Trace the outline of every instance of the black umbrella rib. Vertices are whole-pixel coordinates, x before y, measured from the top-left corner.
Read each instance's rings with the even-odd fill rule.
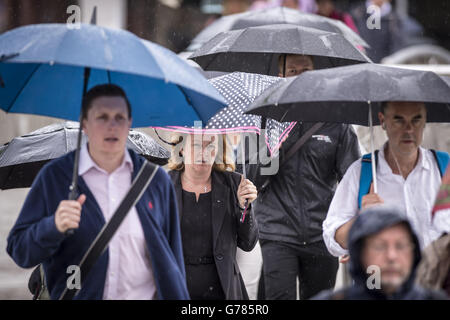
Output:
[[[208,71],[216,71],[214,70],[208,70],[208,69],[212,63],[216,61],[214,60],[217,60],[220,55],[220,58],[223,54],[219,52],[220,53],[214,54],[213,54],[205,56],[206,57],[210,56],[211,58],[205,66],[205,68],[202,68],[203,70]],[[219,69],[218,71],[220,71]]]
[[[199,113],[197,111],[195,107],[192,103],[191,100],[186,93],[183,88],[183,87],[177,84],[175,85],[177,86],[184,96],[187,102],[193,109],[196,113],[199,119],[201,119],[201,117]]]
[[[7,112],[9,112],[21,93],[28,84],[30,80],[36,72],[37,70],[41,65],[42,64],[38,64],[34,71],[33,71],[27,79],[22,87],[18,92],[16,96],[6,111]]]

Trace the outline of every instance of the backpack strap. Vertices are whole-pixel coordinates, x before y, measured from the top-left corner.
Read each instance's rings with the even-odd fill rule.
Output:
[[[438,165],[441,177],[442,178],[445,173],[447,167],[450,161],[450,157],[448,153],[447,152],[439,151],[432,149],[430,149],[434,156]]]
[[[371,163],[371,153],[370,153],[363,155],[363,156],[361,160],[361,170],[359,187],[358,200],[358,208],[361,209],[362,199],[363,196],[369,193],[371,184],[373,179],[372,172]],[[375,162],[377,166],[378,164],[378,150],[376,150],[375,153]]]
[[[371,153],[365,154],[362,158],[361,171],[359,192],[358,197],[358,208],[361,208],[362,201],[362,197],[369,192],[373,177],[372,178],[371,163]],[[441,151],[437,151],[433,149],[430,149],[434,156],[438,165],[441,177],[445,174],[445,170],[450,162],[450,157],[448,153]],[[376,149],[375,154],[376,165],[378,165],[378,150]]]

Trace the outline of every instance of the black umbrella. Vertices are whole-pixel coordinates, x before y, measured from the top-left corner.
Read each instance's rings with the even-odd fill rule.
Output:
[[[237,71],[274,75],[278,75],[278,57],[282,54],[296,54],[312,56],[315,68],[317,69],[340,66],[370,61],[371,60],[340,34],[300,26],[285,24],[278,25],[268,25],[224,32],[219,34],[206,43],[189,57],[196,62],[205,70],[226,71],[230,72]]]
[[[221,32],[265,25],[278,24],[291,24],[318,29],[329,32],[340,33],[355,45],[369,47],[369,45],[356,33],[340,21],[313,14],[305,13],[292,9],[283,7],[272,8],[252,11],[224,16],[215,21],[204,29],[192,40],[191,44],[186,51],[194,51],[198,49],[205,43]]]
[[[448,76],[441,76],[441,77],[450,87],[450,77]]]
[[[190,66],[201,74],[207,79],[209,79],[221,76],[226,74],[229,72],[213,71],[206,71],[202,69],[200,65],[192,60],[188,59],[191,54],[192,56],[192,52],[184,51],[177,54],[180,58],[184,59]]]
[[[359,64],[339,68],[308,71],[296,77],[289,78],[284,82],[276,84],[261,94],[248,109],[246,113],[270,117],[279,121],[300,121],[345,123],[369,126],[368,116],[370,107],[372,107],[372,118],[373,124],[378,124],[377,114],[382,101],[402,101],[425,102],[427,107],[427,122],[450,122],[450,81],[446,80],[433,72],[391,67],[375,64]]]
[[[290,78],[282,83],[276,84],[261,94],[248,109],[247,113],[270,117],[279,121],[333,122],[366,125],[371,126],[372,155],[373,159],[373,124],[379,124],[377,115],[382,102],[393,101],[425,102],[427,110],[427,122],[450,122],[450,84],[433,72],[390,67],[374,64],[361,64],[344,67],[304,72],[299,76]],[[373,176],[376,177],[375,168],[375,161],[372,161]],[[377,193],[376,179],[374,178],[374,189]]]
[[[46,163],[67,153],[76,149],[78,130],[79,126],[78,122],[64,122],[54,124],[47,126],[28,134],[13,139],[8,143],[0,147],[0,189],[23,188],[30,187],[35,177],[39,171]],[[127,147],[147,158],[148,160],[161,165],[165,165],[171,153],[161,146],[149,136],[143,133],[134,130],[130,130],[127,142]],[[86,143],[86,138],[83,134],[82,143]]]

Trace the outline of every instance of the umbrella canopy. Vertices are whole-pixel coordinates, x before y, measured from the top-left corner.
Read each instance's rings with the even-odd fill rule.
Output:
[[[328,122],[369,125],[369,108],[371,107],[373,124],[379,124],[377,115],[382,102],[389,101],[399,101],[424,102],[427,108],[427,122],[450,122],[450,84],[441,77],[433,72],[390,67],[374,64],[361,64],[330,69],[318,70],[305,72],[298,76],[287,79],[283,82],[275,85],[267,90],[257,98],[246,113],[270,117],[279,121],[295,121]]]
[[[77,138],[79,126],[79,122],[65,122],[63,123],[58,123],[47,126],[28,134],[15,138],[6,144],[0,147],[0,189],[21,188],[30,187],[35,177],[44,164],[53,159],[55,159],[75,149],[77,145]],[[141,132],[130,130],[127,142],[127,147],[147,158],[150,161],[163,165],[167,163],[170,153],[149,136]],[[86,143],[86,136],[83,135],[83,143]]]
[[[269,9],[250,11],[221,17],[201,31],[192,41],[187,50],[192,51],[198,50],[205,43],[221,32],[265,25],[278,24],[293,24],[305,27],[315,28],[320,30],[342,34],[344,36],[355,45],[369,47],[369,45],[356,33],[340,21],[313,14],[304,13],[297,10],[284,7],[278,7]]]
[[[186,125],[198,120],[206,121],[225,105],[225,101],[205,79],[174,53],[158,45],[141,39],[127,31],[110,29],[92,25],[82,24],[79,29],[69,29],[66,24],[40,24],[20,27],[0,35],[0,78],[0,108],[7,112],[37,114],[77,121],[80,113],[85,82],[85,75],[87,75],[86,90],[98,84],[111,83],[121,86],[125,91],[132,106],[133,127],[141,127],[151,125]]]
[[[275,75],[278,74],[278,58],[280,54],[292,54],[309,55],[313,57],[315,69],[347,65],[364,62],[370,62],[369,58],[360,51],[344,37],[340,34],[323,31],[316,29],[286,24],[267,25],[225,32],[219,34],[206,43],[189,57],[196,62],[205,70],[228,71],[237,71]]]
[[[202,67],[192,60],[188,59],[189,56],[193,54],[191,52],[184,51],[177,54],[177,56],[181,58],[187,62],[191,67],[201,74],[207,79],[209,79],[221,76],[225,74],[227,74],[227,72],[215,71],[206,71],[201,68]]]
[[[442,80],[448,84],[450,87],[450,76],[441,76]]]
[[[209,120],[201,131],[197,128],[173,126],[161,127],[155,128],[184,133],[194,134],[200,132],[214,133],[218,134],[237,133],[250,133],[261,134],[261,117],[257,116],[243,114],[246,109],[260,94],[273,85],[283,80],[283,78],[267,76],[266,75],[236,72],[210,79],[209,80],[212,84],[225,98],[228,103],[228,107],[224,108]],[[271,155],[280,147],[282,141],[289,133],[297,122],[289,122],[281,123],[272,119],[267,119],[265,125],[265,136],[266,144]]]

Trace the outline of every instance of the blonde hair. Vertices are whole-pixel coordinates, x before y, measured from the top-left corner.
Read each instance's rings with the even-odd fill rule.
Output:
[[[219,148],[216,155],[213,165],[212,169],[218,171],[235,171],[234,155],[232,147],[226,136],[227,135],[217,135],[221,138],[219,142]],[[173,144],[172,149],[171,156],[168,162],[168,169],[173,170],[181,171],[185,169],[184,158],[181,154],[181,150],[184,146],[187,140],[188,134],[174,133],[171,135],[170,142]]]

